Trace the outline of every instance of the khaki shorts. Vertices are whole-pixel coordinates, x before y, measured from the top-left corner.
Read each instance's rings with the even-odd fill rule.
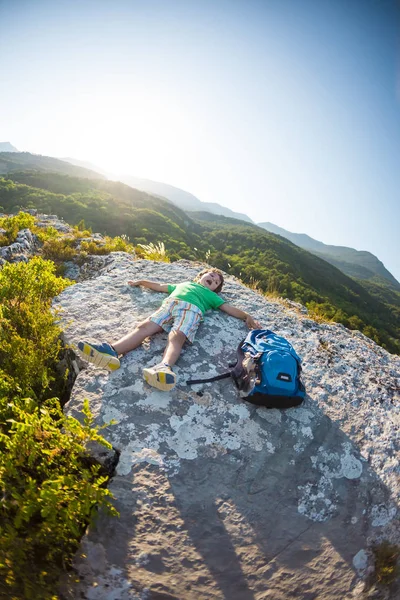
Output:
[[[189,342],[193,342],[199,325],[203,317],[202,311],[196,306],[190,303],[175,298],[171,298],[166,300],[158,310],[149,317],[149,319],[162,327],[166,332],[177,331],[181,331],[187,338]]]

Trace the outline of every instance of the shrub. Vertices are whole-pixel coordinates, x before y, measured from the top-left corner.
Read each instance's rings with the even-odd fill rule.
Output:
[[[8,431],[4,434],[4,424],[0,429],[0,492],[2,496],[0,532],[0,598],[10,598],[32,600],[53,599],[61,570],[69,565],[88,520],[93,519],[95,506],[99,505],[112,514],[117,514],[110,502],[110,492],[103,486],[108,478],[100,473],[100,466],[92,463],[85,450],[87,443],[93,439],[105,446],[112,447],[100,436],[98,428],[92,426],[93,419],[86,400],[84,405],[85,421],[83,425],[71,417],[66,417],[53,403],[40,407],[31,399],[13,398],[9,403],[12,417],[7,424]],[[7,398],[1,398],[0,403],[6,402]]]
[[[363,321],[358,317],[355,315],[353,315],[348,318],[348,324],[349,328],[353,330],[357,330],[361,331],[364,325]]]
[[[31,215],[20,211],[17,215],[10,217],[6,217],[0,218],[0,227],[6,230],[6,232],[2,237],[0,241],[1,246],[10,244],[14,242],[19,231],[26,228],[33,229],[35,222],[35,218]]]
[[[135,253],[134,246],[130,243],[129,238],[129,237],[125,235],[120,235],[122,236],[117,236],[113,238],[110,238],[110,242],[108,243],[114,248],[110,251],[123,251],[131,253]]]
[[[6,263],[0,271],[0,362],[3,372],[17,381],[22,394],[37,397],[48,391],[55,378],[55,366],[61,346],[59,339],[60,329],[55,323],[50,308],[52,298],[68,286],[71,282],[55,276],[55,264],[36,257],[27,263]]]
[[[102,255],[108,254],[112,252],[118,251],[122,251],[134,254],[135,252],[133,245],[129,243],[129,238],[122,236],[118,236],[114,238],[106,237],[105,242],[101,243],[94,240],[88,241],[82,241],[80,247],[81,251],[87,253],[87,254]]]
[[[79,226],[73,226],[73,234],[76,240],[77,239],[86,238],[91,236],[92,235],[92,231],[91,228],[87,229],[80,229]]]
[[[74,419],[63,414],[53,392],[60,379],[56,367],[60,348],[59,329],[50,308],[52,298],[71,283],[55,276],[55,264],[36,256],[28,263],[5,264],[0,271],[0,494],[1,501],[0,540],[0,599],[5,600],[54,600],[61,569],[68,565],[96,504],[116,515],[109,499],[111,495],[104,487],[107,478],[86,452],[87,444],[93,440],[110,447],[93,425],[93,419],[86,400],[84,404],[85,421],[83,425]]]
[[[50,260],[57,263],[62,262],[69,261],[76,257],[78,253],[77,249],[74,247],[75,241],[73,238],[59,237],[61,238],[51,238],[44,242],[42,250],[42,255],[45,259]]]
[[[362,333],[374,341],[378,344],[382,343],[379,337],[379,333],[375,327],[368,325],[363,328]]]
[[[43,228],[35,226],[33,229],[34,232],[40,241],[43,243],[48,240],[56,238],[60,236],[59,232],[54,227],[50,226]]]

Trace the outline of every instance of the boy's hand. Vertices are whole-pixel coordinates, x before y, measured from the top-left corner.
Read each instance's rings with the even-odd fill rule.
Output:
[[[250,328],[248,329],[259,329],[261,328],[261,324],[259,322],[249,315],[248,315],[245,321],[247,326]]]
[[[150,289],[157,292],[161,292],[168,293],[168,290],[169,284],[159,284],[161,283],[145,280],[138,280],[132,281],[130,280],[126,282],[130,286],[135,287],[142,286],[148,289]]]
[[[244,311],[228,304],[224,303],[219,307],[222,312],[228,313],[227,314],[239,319],[243,320],[250,329],[261,329],[261,324],[250,315]]]
[[[130,286],[134,287],[142,285],[142,280],[138,280],[134,281],[129,280],[128,282],[127,280],[127,284]]]

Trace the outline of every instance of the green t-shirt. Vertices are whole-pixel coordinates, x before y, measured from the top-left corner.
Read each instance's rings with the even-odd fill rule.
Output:
[[[214,292],[200,284],[195,282],[185,282],[175,285],[168,285],[168,292],[172,298],[176,298],[195,305],[201,310],[203,314],[210,309],[218,309],[225,301]]]

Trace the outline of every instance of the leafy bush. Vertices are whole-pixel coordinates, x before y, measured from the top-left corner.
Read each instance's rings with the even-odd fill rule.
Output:
[[[45,228],[37,227],[36,224],[33,230],[34,232],[40,241],[43,243],[50,239],[54,239],[59,237],[59,232],[54,227],[50,226],[49,226]]]
[[[50,308],[52,298],[68,286],[71,282],[55,276],[55,265],[37,256],[27,263],[6,263],[0,271],[0,361],[3,371],[18,381],[22,394],[37,397],[43,395],[55,379],[55,368],[61,344],[59,340],[60,329],[55,323]]]
[[[81,251],[88,253],[86,254],[103,255],[108,254],[111,252],[122,251],[134,254],[135,253],[134,246],[129,243],[129,237],[122,235],[114,238],[106,237],[104,243],[98,242],[94,240],[88,241],[82,241],[80,247]]]
[[[40,408],[32,399],[13,398],[9,403],[12,415],[7,424],[0,427],[0,492],[2,496],[0,532],[0,598],[23,598],[27,600],[53,599],[62,567],[68,566],[88,520],[93,518],[93,506],[100,505],[112,514],[117,514],[110,502],[110,492],[103,486],[108,478],[100,473],[100,467],[90,461],[85,448],[89,441],[94,440],[110,448],[110,444],[103,439],[92,425],[92,416],[85,400],[84,412],[86,416],[84,426],[71,417],[66,417],[53,402]],[[7,402],[7,398],[0,398],[1,403]]]
[[[82,533],[93,513],[94,506],[98,505],[115,514],[109,499],[111,495],[104,487],[107,478],[86,452],[87,442],[96,441],[110,448],[93,424],[87,401],[84,403],[85,425],[63,414],[53,392],[60,384],[56,369],[60,348],[60,330],[50,309],[52,298],[71,283],[55,276],[55,264],[37,256],[28,263],[5,264],[0,271],[0,485],[1,510],[0,531],[0,599],[5,600],[53,600],[61,569],[68,565]]]
[[[0,227],[6,231],[6,232],[2,237],[0,241],[0,245],[8,245],[14,242],[16,238],[19,231],[23,229],[34,229],[35,219],[32,215],[23,212],[19,212],[16,216],[0,218]]]
[[[69,261],[76,257],[78,253],[77,249],[74,247],[76,242],[74,238],[61,237],[59,238],[51,238],[45,241],[42,248],[42,254],[45,259],[58,263],[62,262]]]

